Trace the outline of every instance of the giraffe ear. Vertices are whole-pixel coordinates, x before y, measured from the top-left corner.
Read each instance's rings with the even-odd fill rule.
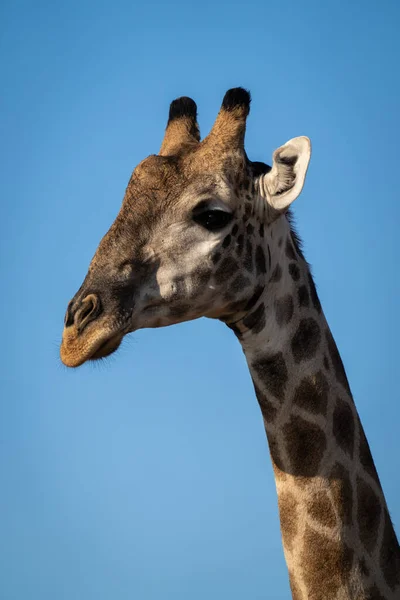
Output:
[[[308,137],[302,136],[291,139],[273,153],[273,165],[270,171],[259,179],[259,187],[260,193],[272,208],[278,211],[282,211],[288,208],[291,203],[297,198],[303,187],[311,153],[311,143]]]

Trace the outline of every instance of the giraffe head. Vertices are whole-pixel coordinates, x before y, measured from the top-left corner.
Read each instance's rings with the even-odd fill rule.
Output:
[[[310,156],[310,142],[305,136],[291,140],[274,152],[272,168],[262,163],[248,161],[244,147],[245,126],[250,104],[250,94],[241,88],[227,91],[214,125],[208,136],[201,142],[196,118],[197,110],[195,103],[189,98],[181,98],[171,103],[168,123],[159,155],[152,155],[140,163],[133,172],[118,216],[96,251],[83,284],[68,305],[61,349],[61,358],[66,366],[76,367],[88,360],[106,357],[117,349],[124,335],[141,328],[164,326],[205,316],[232,322],[243,316],[254,305],[262,291],[269,262],[266,251],[270,225],[283,214],[302,189]]]

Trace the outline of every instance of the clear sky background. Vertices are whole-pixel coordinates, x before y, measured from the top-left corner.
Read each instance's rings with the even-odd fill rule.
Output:
[[[1,312],[2,316],[0,434],[0,600],[221,600],[289,599],[289,587],[280,538],[275,488],[262,421],[239,343],[221,323],[204,320],[160,330],[143,330],[129,337],[120,352],[105,364],[70,371],[60,365],[58,350],[67,303],[81,283],[98,242],[116,216],[133,167],[146,156],[159,150],[171,100],[183,94],[196,99],[203,136],[209,131],[226,89],[239,85],[251,89],[253,100],[247,135],[247,150],[251,159],[269,161],[273,150],[291,137],[308,134],[313,142],[313,154],[305,188],[294,208],[307,257],[312,264],[323,306],[345,363],[397,531],[400,532],[399,271],[399,48],[400,6],[395,0],[371,1],[198,2],[32,2],[3,0],[0,10],[1,94]]]

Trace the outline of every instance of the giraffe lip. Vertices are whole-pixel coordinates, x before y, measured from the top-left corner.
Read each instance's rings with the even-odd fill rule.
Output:
[[[116,334],[103,341],[88,358],[88,360],[98,360],[106,357],[110,355],[116,351],[120,345],[122,341],[123,335],[119,334]]]
[[[72,326],[64,329],[63,338],[60,350],[60,357],[65,366],[74,368],[79,366],[90,360],[96,360],[107,357],[115,351],[119,346],[125,333],[118,331],[113,331],[108,328],[102,331],[93,330],[91,335],[79,335],[75,327]]]

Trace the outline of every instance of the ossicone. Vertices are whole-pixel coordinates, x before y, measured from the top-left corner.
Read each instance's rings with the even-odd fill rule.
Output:
[[[195,102],[190,98],[184,96],[173,101],[170,105],[168,121],[163,141],[160,150],[160,154],[165,156],[175,154],[182,148],[186,146],[192,146],[198,144],[200,140],[200,134],[197,122],[197,107]]]
[[[221,149],[225,148],[240,150],[244,152],[244,141],[246,125],[246,120],[250,110],[250,105],[251,99],[250,92],[241,87],[229,89],[225,95],[218,115],[211,131],[204,142],[206,145],[218,145]]]

